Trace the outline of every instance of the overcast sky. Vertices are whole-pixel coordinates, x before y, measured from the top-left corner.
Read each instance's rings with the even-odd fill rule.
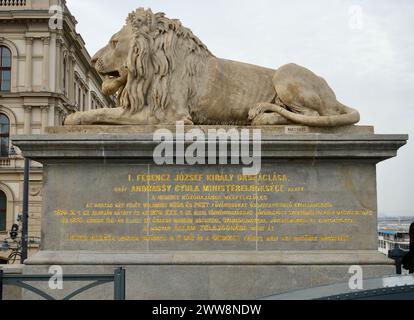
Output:
[[[356,108],[362,113],[362,125],[375,125],[377,133],[408,134],[414,138],[414,0],[311,0],[292,0],[286,1],[264,0],[205,0],[140,0],[67,0],[68,6],[79,22],[77,30],[83,36],[91,55],[107,43],[111,35],[121,28],[128,13],[138,7],[149,7],[156,11],[163,11],[171,18],[178,18],[198,36],[216,56],[274,68],[292,62],[305,66],[327,79],[343,103]],[[379,211],[381,215],[414,215],[414,160],[414,141],[400,151],[398,157],[380,164],[378,170]]]

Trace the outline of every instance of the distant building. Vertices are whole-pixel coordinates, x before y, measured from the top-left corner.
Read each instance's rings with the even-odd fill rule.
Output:
[[[113,106],[113,101],[101,94],[102,79],[91,66],[91,58],[86,49],[83,39],[76,31],[77,22],[68,9],[64,0],[0,0],[0,202],[0,242],[8,237],[7,233],[22,211],[23,179],[23,158],[11,149],[10,136],[18,134],[42,134],[47,126],[61,125],[65,116],[73,112]],[[30,181],[30,219],[29,224],[30,236],[40,236],[40,221],[42,194],[42,165],[32,162]],[[52,28],[49,24],[52,14],[48,12],[52,6],[59,6],[63,11],[61,28]]]
[[[395,249],[397,246],[401,249],[409,251],[410,247],[410,241],[409,230],[381,229],[378,231],[379,239],[379,251],[387,256],[389,251]]]

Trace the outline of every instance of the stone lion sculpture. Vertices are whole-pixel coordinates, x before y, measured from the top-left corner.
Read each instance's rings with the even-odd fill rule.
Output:
[[[112,36],[108,44],[97,53],[92,60],[93,65],[104,79],[102,87],[103,94],[116,96],[118,108],[95,110],[70,114],[65,121],[65,125],[89,125],[96,124],[119,125],[160,125],[175,124],[178,120],[190,125],[277,125],[294,124],[321,127],[329,127],[351,125],[360,121],[359,112],[340,103],[326,81],[307,69],[294,64],[289,64],[275,70],[248,64],[216,58],[208,49],[190,30],[182,25],[179,20],[167,18],[164,13],[154,13],[149,9],[140,8],[128,15],[126,24],[120,31]]]

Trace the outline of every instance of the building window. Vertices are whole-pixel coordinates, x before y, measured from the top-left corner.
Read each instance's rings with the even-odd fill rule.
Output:
[[[63,91],[66,96],[67,90],[67,63],[66,58],[64,58],[63,65]]]
[[[79,108],[80,111],[81,109],[81,105],[82,107],[81,102],[81,89],[79,85],[78,88],[78,94],[77,101]]]
[[[10,128],[10,123],[9,119],[6,115],[2,114],[0,114],[0,157],[8,157],[9,155],[9,148]]]
[[[7,198],[6,194],[2,191],[0,189],[0,231],[2,232],[6,231],[7,227],[6,225],[7,211]]]
[[[0,91],[5,92],[10,92],[11,90],[11,69],[12,57],[11,52],[8,48],[4,46],[0,46]]]

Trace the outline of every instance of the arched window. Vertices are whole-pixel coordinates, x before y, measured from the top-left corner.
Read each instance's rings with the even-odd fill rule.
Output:
[[[2,191],[0,189],[0,231],[6,231],[7,227],[6,225],[7,219],[7,198],[6,194]]]
[[[10,128],[10,123],[9,118],[5,115],[0,113],[0,157],[8,157],[9,155],[9,148]]]
[[[11,71],[12,57],[11,52],[8,48],[4,46],[0,46],[0,91],[5,92],[10,92],[11,88]]]

